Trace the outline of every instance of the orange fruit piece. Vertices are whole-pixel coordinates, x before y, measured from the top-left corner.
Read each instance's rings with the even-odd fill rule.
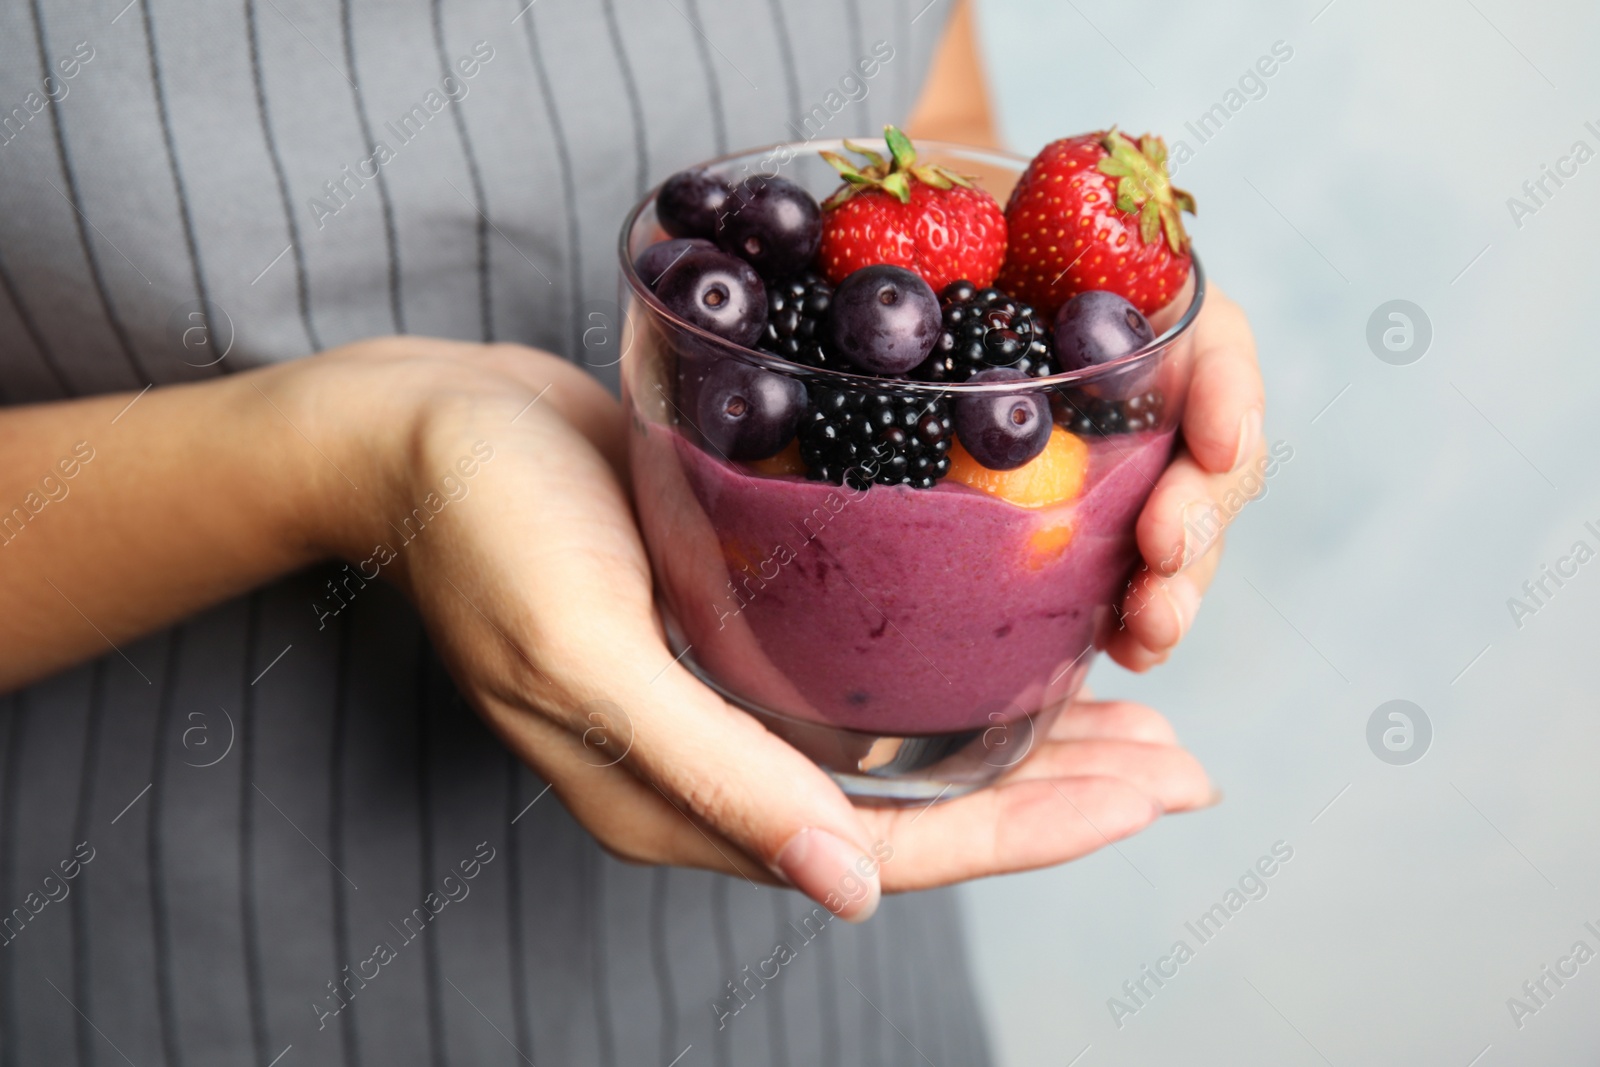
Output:
[[[800,455],[799,444],[797,440],[791,442],[786,448],[775,455],[766,459],[748,462],[748,466],[756,472],[770,477],[787,476],[803,476],[806,472],[806,467]]]
[[[1072,500],[1082,491],[1088,468],[1089,456],[1088,445],[1080,438],[1058,426],[1053,430],[1044,450],[1027,464],[1009,471],[992,470],[980,465],[956,440],[950,451],[951,468],[947,478],[1020,506],[1030,508],[1042,508]]]
[[[1025,562],[1029,569],[1039,570],[1062,557],[1071,543],[1076,529],[1070,520],[1041,527],[1031,534],[1028,542]]]

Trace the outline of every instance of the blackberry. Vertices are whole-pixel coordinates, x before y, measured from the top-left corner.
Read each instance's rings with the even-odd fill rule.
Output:
[[[832,303],[833,289],[819,273],[808,271],[794,278],[769,285],[767,290],[768,304],[767,324],[757,346],[763,350],[794,362],[816,367],[843,368],[842,362],[827,352],[824,343],[825,333],[824,326]]]
[[[955,436],[948,402],[938,397],[930,399],[812,386],[810,411],[803,417],[798,432],[801,456],[812,479],[864,489],[871,483],[930,488],[950,471],[949,449]]]
[[[963,382],[979,371],[997,367],[1009,367],[1032,377],[1049,376],[1057,371],[1049,328],[1039,318],[1032,307],[995,288],[978,289],[972,282],[964,280],[949,284],[940,295],[943,329],[929,357],[911,373],[918,380]]]
[[[1164,400],[1163,394],[1157,389],[1123,400],[1105,400],[1077,390],[1056,398],[1057,418],[1067,429],[1081,437],[1093,434],[1103,436],[1155,429],[1160,423]]]

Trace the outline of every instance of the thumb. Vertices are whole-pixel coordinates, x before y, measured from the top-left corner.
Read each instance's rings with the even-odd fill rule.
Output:
[[[654,631],[622,646],[657,651],[664,667],[654,679],[641,669],[607,670],[616,683],[609,695],[632,719],[634,740],[627,766],[651,784],[681,813],[697,819],[765,865],[775,875],[843,919],[862,922],[875,911],[881,894],[880,867],[893,853],[886,841],[873,841],[857,811],[835,783],[811,761],[763,727],[755,718],[730,706],[672,657]],[[614,630],[609,649],[619,648]]]

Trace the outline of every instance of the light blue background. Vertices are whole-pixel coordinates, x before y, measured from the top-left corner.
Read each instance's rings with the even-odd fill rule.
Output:
[[[979,14],[986,56],[1007,141],[1028,153],[1052,138],[1114,122],[1199,144],[1185,129],[1281,39],[1295,54],[1180,173],[1201,207],[1192,231],[1212,275],[1252,313],[1268,387],[1267,437],[1291,444],[1294,456],[1241,518],[1196,627],[1168,664],[1138,678],[1101,663],[1090,684],[1162,708],[1228,796],[1217,810],[1166,819],[1144,834],[1068,867],[970,885],[971,945],[1002,1062],[1009,1065],[1548,1065],[1593,1063],[1600,1044],[1600,959],[1587,964],[1518,1030],[1505,1002],[1581,938],[1600,951],[1600,891],[1599,558],[1589,563],[1519,630],[1506,601],[1579,539],[1600,550],[1600,472],[1600,359],[1585,314],[1600,277],[1600,159],[1591,161],[1518,229],[1505,202],[1581,139],[1598,149],[1600,15],[1594,4],[1456,0],[1171,3],[1094,0],[983,0]],[[1106,1001],[1179,938],[1254,862],[1281,839],[1294,858],[1119,1031]],[[1419,703],[1434,725],[1432,749],[1414,766],[1386,766],[1367,749],[1366,722],[1377,705],[1398,697]],[[1369,314],[1396,297],[1419,303],[1433,322],[1432,349],[1410,367],[1380,363],[1364,340]]]

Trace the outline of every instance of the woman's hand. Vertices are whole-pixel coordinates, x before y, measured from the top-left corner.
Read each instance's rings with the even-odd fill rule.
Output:
[[[402,463],[379,477],[386,511],[371,513],[340,551],[347,556],[376,541],[471,456],[471,491],[447,507],[385,569],[410,593],[462,692],[508,746],[549,782],[578,820],[611,852],[628,860],[703,867],[765,882],[790,883],[848,919],[865,918],[875,907],[879,891],[916,889],[1071,860],[1136,831],[1163,813],[1204,806],[1213,795],[1205,774],[1154,711],[1124,703],[1082,703],[1061,719],[1028,760],[999,785],[922,810],[855,808],[825,773],[748,715],[729,706],[672,658],[654,613],[650,568],[623,486],[623,415],[614,400],[577,368],[534,350],[393,338],[346,357],[353,379],[381,380],[429,399],[409,431]]]
[[[1193,374],[1182,424],[1182,443],[1172,463],[1161,476],[1138,521],[1137,536],[1144,565],[1131,584],[1122,606],[1123,627],[1108,640],[1107,653],[1127,669],[1142,671],[1165,660],[1191,625],[1221,559],[1225,530],[1247,501],[1260,493],[1263,483],[1263,391],[1254,340],[1242,309],[1213,285],[1195,325]]]

